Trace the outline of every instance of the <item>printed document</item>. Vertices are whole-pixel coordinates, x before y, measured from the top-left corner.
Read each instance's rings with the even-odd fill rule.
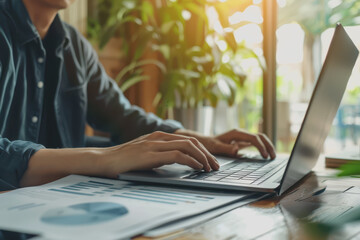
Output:
[[[202,213],[252,196],[252,193],[216,191],[148,185],[116,180],[72,175],[45,185],[20,189],[5,193],[0,195],[0,229],[35,234],[52,239],[117,239],[126,238],[143,233],[148,230],[172,221]]]

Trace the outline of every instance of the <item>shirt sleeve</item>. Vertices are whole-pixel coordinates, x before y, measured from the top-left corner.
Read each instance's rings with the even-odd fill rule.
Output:
[[[84,52],[86,56],[88,83],[88,123],[96,129],[112,133],[116,139],[120,139],[120,141],[128,141],[142,135],[156,131],[160,131],[172,133],[183,126],[179,122],[172,120],[164,120],[151,113],[145,113],[145,111],[137,106],[131,105],[118,86],[116,82],[107,75],[103,67],[99,61],[96,53],[88,42],[85,40],[85,48]]]
[[[11,141],[8,139],[0,136],[0,191],[19,187],[20,181],[28,166],[29,159],[31,158],[33,154],[44,147],[44,146],[27,141],[23,141],[19,140]]]

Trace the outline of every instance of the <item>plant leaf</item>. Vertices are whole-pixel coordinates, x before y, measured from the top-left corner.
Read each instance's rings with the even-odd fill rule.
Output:
[[[188,3],[184,4],[184,8],[188,10],[192,13],[197,15],[197,16],[201,17],[202,20],[207,24],[208,24],[208,19],[205,12],[205,6],[202,4],[198,4],[191,2],[186,2]]]
[[[122,85],[121,83],[120,89],[124,92],[132,86],[135,85],[135,84],[145,80],[149,80],[150,79],[149,76],[139,75],[140,76],[135,76],[128,79],[124,82],[123,83]]]
[[[114,36],[116,30],[120,24],[118,23],[115,24],[110,26],[106,28],[105,29],[101,36],[99,40],[99,49],[103,49],[108,42],[109,42],[110,38]]]
[[[124,67],[119,73],[116,77],[115,80],[117,82],[121,82],[121,81],[125,76],[128,73],[135,70],[136,68],[147,65],[155,65],[164,73],[166,72],[166,68],[164,64],[161,62],[157,60],[153,59],[146,59],[141,61],[135,62],[135,61]]]
[[[213,92],[209,92],[206,96],[209,101],[211,105],[211,106],[215,108],[217,106],[219,99],[217,95]]]
[[[154,18],[154,9],[152,4],[148,1],[143,1],[141,6],[142,20],[146,23],[150,21],[148,20]]]
[[[360,163],[349,163],[342,165],[339,169],[342,171],[336,175],[340,177],[346,176],[349,176],[360,175]]]
[[[160,29],[162,34],[166,35],[167,34],[169,33],[171,29],[175,26],[176,22],[174,21],[170,21],[168,22],[164,22],[166,23],[162,24]]]

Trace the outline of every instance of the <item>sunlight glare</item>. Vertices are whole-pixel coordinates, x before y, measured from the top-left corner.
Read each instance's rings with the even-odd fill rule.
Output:
[[[224,54],[222,58],[222,62],[225,63],[229,63],[230,61],[230,56],[226,54]]]
[[[230,16],[229,19],[230,24],[236,24],[241,22],[246,21],[254,23],[261,24],[263,21],[261,9],[259,6],[255,6],[253,5],[246,8],[244,12],[237,12]]]
[[[235,30],[234,33],[234,37],[235,35],[236,42],[240,43],[240,42],[244,41],[248,44],[258,44],[262,42],[263,41],[263,37],[261,29],[259,26],[259,25],[252,23],[254,24],[248,24]]]
[[[206,10],[206,14],[208,18],[210,28],[214,29],[217,33],[222,34],[223,34],[223,29],[219,20],[219,17],[217,12],[215,8],[213,7],[208,7]]]
[[[227,48],[227,43],[223,40],[217,40],[216,43],[221,51],[225,51]]]
[[[220,90],[225,96],[229,96],[231,95],[231,91],[228,85],[226,79],[225,81],[224,77],[219,77],[218,82],[217,80],[217,84]]]
[[[190,20],[192,15],[190,11],[184,10],[182,12],[182,16],[185,21],[186,21]]]
[[[205,40],[210,47],[213,47],[215,43],[213,37],[212,37],[208,35]]]
[[[286,0],[277,0],[278,5],[281,9],[282,8],[286,6]]]
[[[331,0],[329,1],[328,2],[328,7],[332,9],[340,5],[342,2],[341,0]]]
[[[299,24],[295,23],[287,24],[280,27],[276,32],[277,37],[278,41],[277,46],[277,62],[281,64],[298,63],[303,62],[303,49],[305,34]]]

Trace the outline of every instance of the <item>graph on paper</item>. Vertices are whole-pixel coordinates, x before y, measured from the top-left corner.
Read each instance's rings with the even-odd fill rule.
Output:
[[[85,225],[101,223],[115,219],[125,215],[129,212],[124,206],[117,203],[107,202],[91,202],[87,203],[76,204],[65,207],[60,207],[52,209],[46,211],[41,218],[41,221],[48,224],[61,225],[68,225],[72,226],[77,225]]]
[[[52,191],[70,194],[86,196],[110,196],[124,199],[135,200],[164,204],[170,205],[185,204],[194,204],[208,202],[214,199],[213,197],[196,192],[177,190],[172,191],[167,188],[156,187],[152,187],[130,183],[113,184],[105,182],[89,180],[90,181],[83,181],[57,188],[50,188],[49,191]]]

